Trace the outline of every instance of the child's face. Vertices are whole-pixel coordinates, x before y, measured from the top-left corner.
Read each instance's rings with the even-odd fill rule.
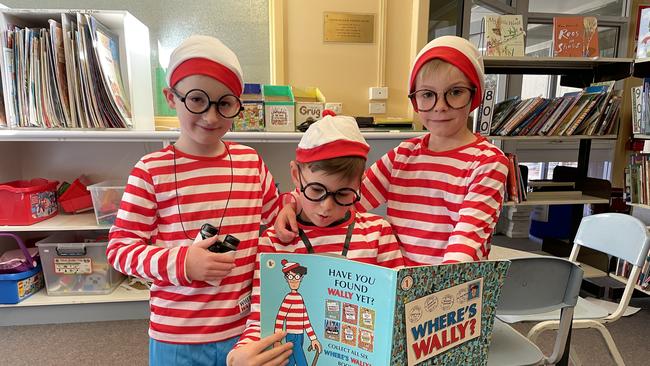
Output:
[[[455,87],[473,88],[473,86],[465,75],[456,67],[448,63],[444,63],[431,72],[416,79],[415,91],[427,89],[436,93],[437,97],[436,103],[432,109],[426,112],[420,111],[418,114],[423,124],[431,134],[437,137],[445,137],[452,138],[461,136],[468,131],[467,120],[469,115],[471,102],[459,109],[453,109],[445,102],[444,93]]]
[[[211,105],[209,109],[203,113],[197,114],[190,112],[178,96],[185,97],[188,92],[194,89],[198,89],[204,91],[208,96],[210,101],[216,102],[222,97],[226,95],[232,94],[232,91],[219,81],[204,75],[192,75],[183,79],[174,86],[175,93],[170,89],[165,89],[164,92],[167,102],[170,108],[176,109],[177,115],[180,122],[181,134],[178,143],[182,142],[184,146],[191,145],[196,149],[204,149],[213,147],[218,144],[226,133],[231,127],[233,122],[233,118],[226,118],[218,113],[216,104]],[[192,103],[188,99],[185,103]]]
[[[356,195],[360,186],[360,179],[343,179],[338,175],[328,175],[323,171],[312,172],[308,167],[304,166],[301,169],[296,163],[292,163],[292,179],[297,189],[302,190],[301,187],[306,187],[311,184],[299,197],[300,203],[302,210],[302,217],[315,225],[319,227],[325,227],[343,218],[353,205],[345,206],[341,205],[335,201],[334,195],[328,195],[324,200],[316,202],[307,198],[305,194],[309,193],[312,198],[319,194],[325,194],[331,192],[338,192],[337,199],[342,203],[354,203]],[[317,183],[321,185],[315,185],[311,183]]]

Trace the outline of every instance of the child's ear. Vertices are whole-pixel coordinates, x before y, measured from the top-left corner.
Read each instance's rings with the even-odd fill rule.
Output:
[[[290,173],[292,181],[296,189],[300,189],[300,185],[299,174],[298,166],[296,161],[291,161],[290,164]]]
[[[175,109],[175,101],[174,94],[171,90],[170,88],[164,88],[162,91],[165,97],[165,99],[170,109]]]

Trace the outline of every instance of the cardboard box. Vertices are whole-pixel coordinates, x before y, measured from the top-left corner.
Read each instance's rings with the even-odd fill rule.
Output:
[[[265,113],[265,130],[273,132],[291,132],[295,131],[295,121],[294,117],[295,106],[294,97],[290,86],[263,85],[263,89]]]
[[[325,103],[325,98],[319,89],[315,87],[307,87],[303,88],[297,87],[292,87],[295,100],[295,123],[297,127],[304,122],[309,121],[313,122],[322,118],[322,113]]]
[[[241,99],[244,110],[236,117],[234,118],[233,127],[233,131],[264,131],[264,101],[261,84],[253,84],[245,83],[244,90]]]

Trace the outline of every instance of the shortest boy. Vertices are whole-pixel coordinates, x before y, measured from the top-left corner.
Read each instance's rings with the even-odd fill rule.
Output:
[[[403,266],[404,262],[400,248],[389,223],[375,214],[355,212],[354,205],[360,199],[359,190],[365,167],[369,147],[362,135],[354,118],[345,116],[327,116],[308,127],[296,150],[296,160],[290,163],[292,181],[300,193],[297,200],[302,209],[298,215],[299,236],[289,243],[283,243],[277,238],[275,228],[270,228],[262,235],[258,248],[259,253],[333,253],[342,255],[352,260],[394,268]],[[251,310],[244,333],[228,356],[228,365],[235,366],[256,364],[254,360],[281,362],[278,358],[271,360],[259,344],[260,334],[260,281],[259,274],[260,264],[258,255],[255,267]],[[289,365],[306,365],[301,344],[294,344],[294,351],[289,360]],[[264,309],[271,312],[276,309]]]

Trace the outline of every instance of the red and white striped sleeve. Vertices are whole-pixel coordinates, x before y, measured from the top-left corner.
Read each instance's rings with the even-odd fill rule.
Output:
[[[384,155],[369,168],[366,170],[364,178],[361,184],[361,199],[354,207],[360,212],[365,212],[373,209],[386,202],[391,181],[391,173],[397,152],[399,146]]]
[[[123,273],[153,281],[158,281],[178,285],[189,285],[191,281],[187,277],[185,267],[185,261],[189,247],[185,246],[170,248],[149,245],[149,241],[157,231],[157,204],[152,177],[148,171],[144,161],[140,160],[133,169],[129,177],[115,222],[109,233],[109,242],[106,253],[108,261],[114,268]]]
[[[504,197],[505,184],[508,170],[507,158],[495,148],[495,153],[483,161],[472,173],[467,193],[459,211],[459,219],[450,235],[448,243],[443,258],[443,263],[474,261],[488,258],[490,248],[488,242],[497,223]]]
[[[274,223],[280,208],[280,203],[279,194],[274,180],[265,163],[264,163],[260,157],[260,164],[259,168],[260,174],[260,182],[263,190],[262,195],[261,223],[267,226],[271,226]]]
[[[243,333],[236,344],[233,348],[237,348],[248,343],[260,340],[261,329],[260,320],[260,284],[260,253],[270,253],[275,252],[274,247],[268,235],[269,231],[268,229],[260,238],[258,248],[258,253],[256,257],[254,275],[252,284],[251,303],[251,310],[248,316],[245,329]]]
[[[381,228],[381,233],[379,237],[377,249],[377,264],[389,268],[400,268],[406,265],[401,250],[399,243],[393,232],[392,228],[388,222],[384,220],[381,220],[382,223]]]

